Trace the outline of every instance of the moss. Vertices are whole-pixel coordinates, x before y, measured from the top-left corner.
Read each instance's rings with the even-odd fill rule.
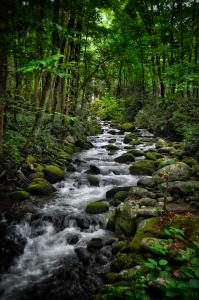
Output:
[[[156,161],[158,169],[165,167],[165,166],[174,164],[179,161],[175,158],[170,158],[168,159],[160,159]]]
[[[109,151],[116,150],[114,151],[118,150],[118,147],[112,144],[108,144],[106,147],[107,150]]]
[[[30,183],[26,189],[30,194],[39,195],[47,195],[57,190],[46,180],[42,178],[36,178]]]
[[[134,156],[130,153],[126,153],[116,158],[115,159],[116,162],[123,163],[129,163],[135,160]]]
[[[40,178],[44,178],[44,173],[42,172],[34,172],[36,173],[32,173],[30,176],[31,179]]]
[[[96,202],[92,202],[88,204],[86,208],[86,212],[90,214],[98,214],[106,212],[109,210],[109,203],[104,201],[94,201]]]
[[[115,253],[122,252],[123,250],[123,249],[127,248],[128,241],[124,240],[120,240],[116,242],[113,244],[112,252]]]
[[[168,145],[166,141],[164,139],[158,138],[156,144],[156,148],[158,148],[167,147]]]
[[[113,260],[111,264],[111,270],[115,272],[120,272],[120,271],[131,267],[137,264],[137,262],[135,260],[133,255],[131,254],[124,253],[120,253],[116,255],[116,256]]]
[[[140,161],[135,161],[129,168],[131,174],[142,175],[152,175],[156,169],[154,161],[150,160],[138,160]]]
[[[64,170],[57,166],[53,165],[46,165],[44,170],[45,176],[46,179],[52,183],[56,183],[55,182],[63,180],[64,178],[65,173]]]
[[[114,196],[114,200],[117,201],[124,201],[125,199],[126,197],[127,199],[128,191],[118,191]]]
[[[28,164],[32,164],[36,163],[36,161],[35,157],[29,154],[26,159],[26,161]]]
[[[197,165],[198,163],[199,162],[195,159],[190,157],[184,157],[186,158],[182,158],[184,159],[181,161],[188,165],[192,167],[193,166]]]
[[[73,154],[75,152],[76,148],[74,144],[70,143],[69,143],[65,145],[64,148],[64,152],[66,152],[70,154]]]
[[[62,150],[62,152],[61,150],[58,154],[58,157],[62,158],[68,161],[71,161],[72,157],[71,159],[71,154],[67,152]]]
[[[135,130],[135,125],[131,123],[125,122],[127,123],[120,124],[119,128],[122,130],[127,131]]]
[[[10,198],[14,200],[17,200],[21,201],[26,200],[30,198],[30,193],[26,192],[28,191],[22,190],[18,190],[10,194]]]
[[[162,155],[154,151],[149,151],[144,154],[146,158],[147,159],[152,160],[156,160],[162,157]]]
[[[40,164],[35,163],[34,166],[34,171],[37,172],[42,172],[44,170],[44,166]]]
[[[124,143],[127,143],[125,144],[129,143],[134,140],[137,140],[137,135],[136,135],[132,133],[128,133],[130,134],[126,134],[124,137]]]
[[[133,239],[131,240],[129,244],[129,248],[134,251],[137,250],[137,252],[140,248],[140,244],[142,239],[148,236],[148,237],[152,236],[157,235],[157,231],[154,225],[158,222],[159,218],[160,217],[155,217],[148,219],[144,221],[144,222],[140,224]]]

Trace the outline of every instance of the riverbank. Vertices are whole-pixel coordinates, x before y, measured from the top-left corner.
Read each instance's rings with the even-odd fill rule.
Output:
[[[36,184],[36,193],[27,199],[10,199],[5,202],[8,212],[5,219],[1,220],[1,231],[3,238],[1,269],[4,280],[2,284],[4,291],[4,299],[17,291],[17,299],[28,299],[34,294],[39,299],[51,298],[61,299],[67,295],[67,299],[90,299],[95,292],[104,282],[112,286],[103,286],[96,299],[134,299],[132,294],[136,293],[154,298],[154,288],[148,286],[148,270],[145,265],[149,259],[163,259],[162,246],[159,253],[153,249],[170,239],[170,248],[176,248],[183,251],[189,248],[197,233],[197,220],[198,163],[196,158],[189,157],[187,151],[183,149],[181,143],[171,143],[155,137],[144,130],[136,130],[132,124],[126,124],[119,126],[103,124],[103,133],[89,139],[88,147],[93,147],[76,154],[72,154],[70,161],[62,159],[66,166],[64,177],[62,172],[57,179],[52,171],[62,168],[57,162],[49,169],[49,163],[41,170],[31,171],[31,175],[40,172],[39,176],[43,175],[42,180],[35,181],[34,175],[28,186],[33,183],[39,184],[47,179],[51,189],[48,193],[42,193]],[[170,267],[170,253],[166,251],[164,259]],[[175,236],[177,234],[188,242],[180,244]],[[38,161],[34,161],[30,163],[34,168],[38,166]],[[162,293],[162,286],[157,286],[155,291]],[[163,236],[166,228],[171,236]],[[13,218],[9,219],[8,215],[15,216],[13,225]],[[13,280],[17,283],[11,288]],[[28,261],[32,261],[31,266],[27,265]],[[58,297],[57,288],[61,291]],[[11,265],[10,272],[6,272]],[[171,257],[172,264],[175,259]],[[171,274],[176,270],[172,268]]]

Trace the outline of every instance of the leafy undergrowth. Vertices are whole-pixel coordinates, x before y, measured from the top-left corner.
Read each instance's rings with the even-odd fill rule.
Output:
[[[124,263],[121,267],[120,272],[116,273],[112,266],[116,264],[117,259],[121,261],[121,257],[125,254],[127,258],[134,256],[133,249],[126,246],[120,249],[115,255],[111,268],[111,272],[107,274],[105,279],[107,283],[100,290],[94,300],[129,299],[143,300],[156,299],[160,300],[163,299],[190,299],[194,300],[199,299],[199,237],[198,218],[189,213],[181,215],[170,212],[157,218],[150,233],[148,238],[140,240],[140,248],[136,250],[138,258],[131,263],[125,270],[123,269]],[[143,247],[143,240],[148,241],[148,244]],[[125,242],[120,241],[120,245]]]

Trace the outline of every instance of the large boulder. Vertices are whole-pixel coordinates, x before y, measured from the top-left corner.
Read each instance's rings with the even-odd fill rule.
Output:
[[[146,197],[151,198],[155,198],[155,194],[152,192],[147,190],[147,189],[140,187],[133,187],[129,190],[128,194],[128,198],[133,199],[131,198],[136,199],[144,198]]]
[[[115,194],[121,191],[130,191],[128,190],[132,187],[126,186],[128,187],[115,187],[106,192],[106,199],[110,199],[109,200],[114,198]]]
[[[148,151],[144,153],[144,155],[146,158],[147,159],[152,160],[156,160],[162,157],[162,155],[154,151]]]
[[[56,189],[46,180],[42,178],[36,178],[27,186],[26,191],[30,193],[30,194],[37,195],[48,195],[56,191]]]
[[[152,175],[156,170],[156,166],[154,161],[150,160],[140,160],[133,162],[129,168],[131,174],[138,175]]]
[[[159,184],[160,184],[164,181],[163,180],[161,177],[157,176],[154,176],[150,177],[142,177],[138,180],[137,185],[139,187],[147,188],[151,189],[158,188]]]
[[[175,158],[168,158],[166,159],[158,159],[156,162],[158,166],[158,169],[160,169],[168,165],[171,165],[176,163],[179,161]]]
[[[127,163],[127,164],[134,161],[135,160],[134,156],[130,153],[124,153],[124,154],[116,158],[115,159],[116,162],[123,163]]]
[[[194,193],[199,191],[199,181],[190,180],[188,181],[177,181],[169,182],[168,187],[168,191],[169,191],[171,195],[180,196],[185,196],[194,194]],[[166,188],[166,184],[165,183],[161,185],[164,189]]]
[[[92,202],[88,204],[86,208],[86,212],[90,214],[98,214],[106,212],[109,210],[109,203],[105,201],[94,201],[96,202]]]
[[[186,180],[190,176],[192,171],[190,167],[186,164],[182,162],[180,162],[170,165],[168,165],[160,169],[156,172],[156,176],[157,175],[160,177],[166,178],[169,181],[173,181]]]
[[[51,183],[55,183],[64,179],[65,172],[64,171],[64,170],[57,166],[53,165],[46,165],[44,170],[45,178]]]
[[[128,133],[130,134],[126,134],[124,137],[124,143],[127,144],[133,141],[133,140],[137,140],[138,139],[137,135],[133,133]]]
[[[168,146],[167,142],[163,139],[162,138],[158,138],[156,142],[156,148],[168,147],[166,146]]]
[[[30,199],[30,193],[27,192],[27,191],[20,189],[22,190],[17,190],[14,192],[13,192],[9,195],[12,200],[16,200],[21,201]]]

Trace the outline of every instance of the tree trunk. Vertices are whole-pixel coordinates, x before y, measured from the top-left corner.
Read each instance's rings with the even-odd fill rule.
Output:
[[[3,157],[3,145],[4,125],[4,115],[5,109],[6,93],[7,73],[7,46],[6,48],[7,42],[7,32],[8,8],[8,1],[6,0],[2,0],[0,3],[0,77],[0,128],[0,159],[4,158]]]

